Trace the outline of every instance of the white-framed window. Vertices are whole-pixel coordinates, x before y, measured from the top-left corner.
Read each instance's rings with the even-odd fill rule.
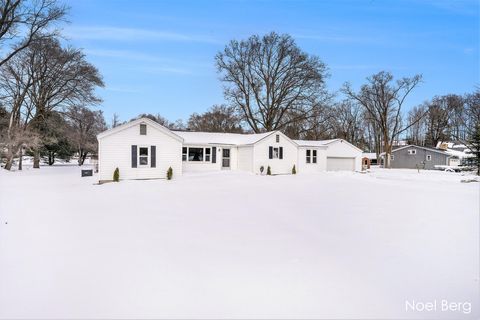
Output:
[[[416,149],[409,149],[408,152],[409,155],[416,155]]]
[[[148,166],[149,162],[149,148],[147,147],[139,147],[138,150],[138,162],[140,166]]]
[[[147,135],[147,125],[145,124],[140,124],[140,135]]]
[[[309,149],[307,149],[306,152],[306,161],[307,165],[309,163],[316,164],[317,162],[317,150]]]
[[[274,159],[278,159],[279,157],[279,148],[273,148],[273,157]]]
[[[390,156],[390,160],[393,161],[394,160],[394,156],[392,153]]]
[[[280,141],[280,136],[278,133],[276,136],[276,143],[279,143]]]
[[[183,147],[182,150],[182,161],[187,161],[188,149],[187,147]]]
[[[431,161],[432,157],[431,155],[426,155],[426,161]]]
[[[183,147],[182,150],[182,161],[187,162],[211,162],[211,148],[193,147]]]

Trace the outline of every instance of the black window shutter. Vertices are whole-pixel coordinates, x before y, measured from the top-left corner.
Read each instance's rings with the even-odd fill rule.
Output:
[[[216,147],[212,147],[212,163],[216,163],[216,152],[217,148]]]
[[[154,168],[156,167],[156,146],[151,146],[151,159],[150,164],[151,162],[151,167]]]
[[[136,145],[132,145],[131,148],[131,164],[132,168],[136,168],[137,166],[137,147]]]
[[[273,159],[273,148],[271,145],[269,148],[269,159]]]
[[[279,159],[283,159],[283,147],[279,147]]]

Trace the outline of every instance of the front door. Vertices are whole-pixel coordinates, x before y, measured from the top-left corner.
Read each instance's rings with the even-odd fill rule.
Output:
[[[222,153],[222,169],[230,169],[230,149],[223,148]]]

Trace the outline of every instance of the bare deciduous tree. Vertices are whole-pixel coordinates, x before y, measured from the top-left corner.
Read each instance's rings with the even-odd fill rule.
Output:
[[[448,94],[450,95],[443,96],[442,99],[448,112],[448,134],[451,138],[455,139],[464,140],[466,139],[467,128],[465,128],[464,120],[465,112],[465,100],[462,96],[454,94]]]
[[[206,112],[202,114],[193,113],[188,120],[188,129],[193,131],[216,132],[239,133],[243,132],[241,125],[241,119],[238,115],[234,107],[223,105],[215,105]]]
[[[255,132],[269,131],[283,128],[289,124],[313,115],[314,108],[321,96],[325,94],[326,65],[317,57],[309,55],[301,50],[289,35],[280,35],[273,32],[262,37],[255,35],[246,40],[239,41],[233,40],[226,46],[224,50],[216,55],[216,64],[222,80],[225,84],[224,93],[227,100],[241,112],[243,119],[251,128]]]
[[[449,117],[449,111],[447,107],[446,101],[441,97],[435,97],[428,105],[428,111],[426,117],[426,124],[427,128],[426,135],[426,145],[430,147],[436,147],[439,141],[447,141],[450,139],[448,131]]]
[[[116,113],[114,113],[112,117],[111,128],[114,128],[120,125],[121,124],[120,122],[119,115]]]
[[[334,116],[331,117],[332,137],[344,139],[362,148],[365,144],[364,134],[365,134],[363,129],[364,125],[363,112],[362,107],[354,101],[350,100],[345,100],[336,104],[334,111]]]
[[[174,122],[172,122],[167,119],[159,114],[154,115],[152,114],[141,114],[131,120],[129,121],[131,121],[144,117],[144,118],[148,118],[162,125],[163,126],[172,130],[181,130],[185,129],[185,125],[184,125],[182,120],[179,119]]]
[[[71,107],[82,105],[94,105],[102,102],[95,94],[95,87],[103,87],[103,81],[97,69],[85,60],[85,56],[80,50],[69,47],[63,49],[58,40],[48,38],[34,43],[26,50],[29,63],[29,70],[32,81],[32,85],[28,92],[28,97],[31,103],[35,107],[35,112],[32,117],[32,124],[39,123],[35,118],[43,118],[45,114],[54,110],[65,110]],[[40,150],[36,150],[34,154],[34,168],[39,168],[40,154]]]
[[[55,28],[55,24],[63,19],[67,10],[66,6],[60,4],[55,0],[0,0],[0,46],[2,49],[0,60],[0,67],[20,52],[35,42],[47,38],[55,37],[59,32]],[[3,50],[9,45],[9,50]]]
[[[385,167],[390,168],[390,160],[393,142],[399,135],[407,130],[412,125],[412,123],[404,127],[402,123],[402,108],[406,98],[416,86],[421,82],[421,75],[416,75],[410,78],[403,78],[393,83],[393,75],[388,72],[382,71],[367,78],[367,84],[363,85],[359,92],[355,92],[347,82],[342,90],[349,98],[363,106],[371,119],[380,130],[385,156]]]
[[[32,133],[27,127],[28,119],[31,113],[31,105],[26,102],[28,91],[31,87],[33,81],[28,71],[28,64],[25,60],[26,55],[23,53],[18,55],[0,67],[0,90],[1,94],[0,98],[2,102],[7,108],[7,113],[8,117],[4,134],[4,139],[2,139],[2,145],[6,150],[6,160],[5,169],[10,170],[12,166],[14,158],[27,144],[33,148],[33,142],[38,140],[32,138]]]
[[[408,112],[407,121],[411,125],[407,133],[407,137],[410,143],[421,146],[425,145],[427,125],[426,116],[428,109],[428,104],[423,104],[413,108]]]
[[[79,157],[78,162],[80,166],[84,163],[85,159],[89,153],[96,153],[97,149],[97,142],[96,135],[107,128],[102,111],[94,111],[82,106],[72,106],[65,114],[70,124],[70,130],[69,135],[71,143],[75,146]]]
[[[47,38],[36,40],[27,48],[1,66],[0,83],[1,100],[9,112],[9,122],[6,136],[7,160],[5,168],[9,170],[14,156],[25,147],[34,150],[34,167],[39,168],[41,143],[37,143],[42,134],[42,130],[47,115],[54,110],[63,110],[76,105],[96,104],[100,102],[95,93],[96,86],[104,86],[97,69],[86,61],[81,51],[71,48],[62,48],[58,40]]]

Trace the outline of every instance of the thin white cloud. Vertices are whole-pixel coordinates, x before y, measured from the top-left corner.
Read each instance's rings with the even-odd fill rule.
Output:
[[[377,65],[357,64],[347,64],[345,65],[329,65],[330,69],[335,70],[386,70],[384,69],[391,70],[406,70],[407,68],[400,66],[387,66],[389,67]]]
[[[165,61],[157,56],[140,52],[131,51],[125,50],[117,50],[95,49],[85,49],[84,51],[87,55],[100,57],[115,58],[123,59],[136,60],[148,62],[156,62]]]
[[[104,89],[104,90],[113,92],[126,93],[141,93],[141,90],[130,87],[116,86],[111,86],[107,85]]]
[[[430,5],[439,9],[457,14],[473,16],[478,16],[479,10],[479,4],[478,0],[411,0],[409,1]]]
[[[189,70],[184,68],[179,67],[163,66],[154,66],[156,67],[151,67],[135,68],[135,71],[136,70],[147,73],[154,74],[169,74],[186,75],[190,75],[194,74]]]
[[[218,43],[215,39],[209,36],[199,35],[192,35],[153,29],[128,28],[107,26],[77,26],[66,28],[64,31],[66,37],[78,40],[96,40],[119,41],[164,41],[187,42],[210,43]]]
[[[164,58],[151,54],[134,51],[122,50],[91,49],[85,49],[84,52],[90,56],[123,60],[133,60],[141,63],[142,64],[136,63],[131,70],[136,71],[153,74],[168,74],[188,75],[197,74],[199,69],[202,70],[210,68],[210,65],[191,61]],[[191,71],[193,70],[198,70],[195,72]]]
[[[300,39],[312,40],[324,42],[347,43],[354,43],[359,44],[357,43],[372,44],[379,44],[387,42],[387,40],[377,37],[348,36],[342,35],[328,35],[306,34],[294,34],[293,37]]]
[[[378,67],[379,66],[369,65],[363,65],[360,64],[356,65],[331,65],[330,67],[331,69],[344,70],[360,70],[373,69],[377,69]]]

